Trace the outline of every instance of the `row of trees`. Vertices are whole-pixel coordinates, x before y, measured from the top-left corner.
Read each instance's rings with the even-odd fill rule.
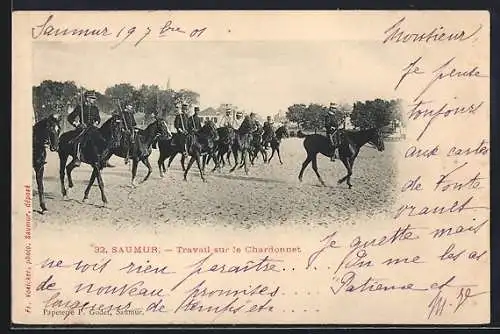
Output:
[[[402,104],[402,100],[390,100],[376,99],[363,102],[359,101],[355,102],[352,107],[346,104],[339,105],[334,116],[339,124],[341,125],[348,121],[356,128],[361,129],[366,129],[374,127],[380,128],[385,127],[392,130],[403,123]],[[320,104],[312,103],[308,105],[302,104],[296,104],[289,106],[285,115],[289,121],[297,123],[300,128],[309,131],[317,131],[324,128],[324,117],[328,111],[328,107]]]
[[[162,89],[156,85],[142,85],[137,88],[127,83],[120,83],[105,89],[104,93],[96,92],[97,98],[96,103],[101,111],[108,114],[118,108],[115,101],[118,99],[122,105],[131,104],[136,112],[140,112],[144,113],[146,119],[150,119],[155,114],[165,117],[174,111],[176,104],[183,102],[191,106],[199,102],[199,94],[193,91],[185,89],[177,91],[170,89]],[[72,81],[61,82],[49,80],[45,80],[39,86],[33,86],[33,107],[35,114],[35,119],[39,120],[55,112],[64,112],[80,103],[83,91],[92,90],[92,88],[83,87],[79,87]]]

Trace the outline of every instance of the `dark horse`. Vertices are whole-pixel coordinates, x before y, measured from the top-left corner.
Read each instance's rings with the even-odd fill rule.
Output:
[[[229,157],[232,151],[235,138],[235,132],[234,128],[228,126],[225,126],[217,128],[218,139],[215,143],[215,155],[220,166],[222,168],[225,166],[226,162],[231,165]],[[207,165],[211,160],[211,155],[204,155],[203,166]],[[214,163],[214,167],[212,171],[215,171],[218,167],[218,165]]]
[[[33,125],[32,140],[32,164],[36,175],[36,179],[41,210],[42,215],[47,209],[44,198],[44,183],[43,185],[44,168],[46,161],[47,152],[46,151],[46,145],[49,146],[50,151],[54,152],[58,150],[59,146],[59,136],[61,128],[60,125],[60,116],[57,114],[53,114]]]
[[[181,160],[182,170],[185,171],[186,148],[187,142],[187,135],[183,133],[175,133],[170,136],[172,137],[165,136],[158,138],[158,148],[160,153],[159,155],[158,164],[160,175],[162,178],[166,172],[164,161],[169,157],[168,166],[169,168],[173,160],[177,154],[182,154]]]
[[[206,182],[204,175],[204,166],[201,161],[202,155],[209,155],[215,163],[217,168],[221,168],[215,155],[216,147],[215,143],[219,140],[218,133],[214,123],[211,121],[207,121],[203,127],[193,134],[188,135],[187,145],[188,147],[188,155],[191,157],[184,172],[184,180],[187,181],[187,175],[194,161],[196,161],[202,180]]]
[[[152,173],[152,168],[148,158],[152,152],[151,144],[159,137],[169,140],[172,136],[168,129],[165,120],[158,118],[156,120],[147,126],[145,130],[139,129],[135,129],[136,133],[134,142],[130,148],[132,160],[132,172],[131,185],[135,187],[135,179],[137,172],[138,162],[140,161],[147,167],[148,171],[141,183],[146,181]],[[119,157],[124,158],[127,156],[129,147],[128,143],[130,140],[127,136],[123,136],[119,146],[114,148],[111,153]]]
[[[230,170],[232,173],[237,167],[241,168],[244,167],[244,171],[248,176],[248,166],[247,161],[249,157],[252,146],[253,137],[252,133],[247,134],[245,133],[240,133],[238,129],[235,132],[235,138],[232,146],[232,150],[234,157],[235,161],[234,165]],[[242,163],[238,164],[238,154],[241,153],[241,162]]]
[[[272,150],[271,155],[267,161],[269,164],[275,153],[276,152],[278,156],[280,164],[283,164],[280,154],[280,147],[281,141],[284,137],[288,138],[289,136],[288,130],[286,126],[287,125],[282,125],[275,131],[275,135],[271,138],[270,145]]]
[[[104,206],[108,203],[104,191],[104,183],[102,179],[101,172],[105,165],[106,161],[110,158],[113,153],[113,149],[118,146],[121,141],[124,130],[124,126],[122,121],[118,115],[114,115],[109,119],[98,129],[94,129],[87,133],[81,144],[81,161],[90,165],[94,169],[86,189],[85,189],[83,201],[87,199],[91,188],[97,177],[102,199]],[[79,130],[72,130],[62,134],[60,138],[59,152],[60,164],[60,175],[61,189],[63,197],[67,198],[67,192],[64,181],[66,172],[68,179],[68,186],[72,189],[73,183],[71,173],[74,168],[81,164],[76,162],[74,157],[75,151],[75,144],[70,141],[78,134]],[[73,156],[73,160],[66,166],[67,161],[69,156]]]
[[[229,158],[232,151],[233,146],[235,139],[235,132],[234,128],[225,126],[227,127],[221,127],[217,129],[219,139],[217,142],[217,158],[220,164],[224,167],[226,163],[230,164]],[[226,159],[223,158],[226,157]]]
[[[384,146],[381,131],[375,127],[371,129],[357,131],[343,130],[341,143],[339,146],[339,154],[340,158],[347,170],[347,175],[338,180],[338,185],[347,180],[347,185],[351,188],[350,178],[352,174],[353,163],[358,154],[361,147],[368,143],[373,145],[380,151],[384,151]],[[305,135],[299,131],[298,138],[305,138],[303,144],[308,155],[302,165],[298,178],[301,182],[304,171],[310,162],[312,162],[312,167],[322,185],[326,186],[318,171],[317,164],[317,154],[320,153],[328,157],[332,157],[333,151],[329,139],[323,135],[317,134]]]
[[[254,163],[254,162],[259,152],[261,153],[264,163],[268,162],[267,161],[267,153],[264,146],[263,139],[263,129],[261,128],[252,133],[252,136],[250,148],[249,152],[250,162],[253,167]]]

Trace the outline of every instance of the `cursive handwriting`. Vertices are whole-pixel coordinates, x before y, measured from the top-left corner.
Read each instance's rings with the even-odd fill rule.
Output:
[[[337,242],[333,239],[337,233],[336,231],[326,236],[326,237],[320,240],[320,242],[325,242],[325,244],[318,250],[312,253],[308,258],[306,269],[309,269],[319,256],[320,255],[327,249],[332,248],[332,249],[341,247],[337,246]]]
[[[203,26],[191,29],[187,29],[175,24],[173,20],[169,20],[159,27],[145,26],[144,27],[131,24],[120,27],[115,31],[109,26],[105,25],[98,27],[64,27],[58,26],[55,22],[55,17],[52,13],[40,24],[32,27],[32,39],[53,39],[57,37],[71,36],[72,37],[92,39],[116,39],[117,43],[113,44],[110,48],[115,49],[124,42],[133,38],[135,39],[134,48],[140,44],[149,36],[155,35],[160,38],[167,37],[171,33],[186,35],[186,38],[193,39],[198,39],[204,35],[209,27]]]
[[[188,274],[172,287],[171,291],[173,291],[185,282],[192,277],[206,273],[235,274],[250,272],[280,272],[281,270],[277,268],[276,262],[282,262],[282,260],[273,259],[266,255],[265,257],[258,260],[251,260],[247,261],[242,265],[212,264],[208,264],[208,260],[212,257],[213,253],[190,265],[186,268],[194,268]]]
[[[486,219],[482,223],[469,225],[470,226],[459,225],[451,227],[436,228],[436,229],[429,233],[431,234],[433,238],[440,238],[445,237],[452,236],[468,232],[472,232],[473,234],[477,234],[482,227],[490,220]]]
[[[469,68],[462,70],[458,70],[454,67],[451,66],[454,61],[457,57],[452,57],[437,68],[431,72],[435,75],[428,83],[420,93],[415,97],[414,101],[419,100],[423,95],[426,92],[437,82],[444,79],[453,79],[455,78],[460,79],[483,78],[487,78],[488,76],[481,73],[478,66],[472,66]]]
[[[47,268],[51,269],[56,268],[71,268],[81,273],[84,273],[88,271],[92,271],[102,273],[104,269],[108,266],[112,259],[101,260],[101,262],[88,263],[84,260],[80,260],[69,264],[64,263],[64,261],[60,259],[56,260],[55,259],[47,258],[39,264],[42,269]]]
[[[485,206],[470,206],[470,204],[473,200],[475,196],[470,196],[469,198],[463,201],[456,200],[451,204],[444,205],[426,206],[418,207],[412,204],[403,204],[397,211],[393,218],[396,219],[400,218],[403,214],[409,217],[422,216],[434,215],[453,214],[459,214],[466,210],[485,209],[490,209]]]
[[[162,288],[159,289],[155,288],[151,288],[143,287],[146,283],[143,281],[138,281],[131,284],[127,283],[120,285],[108,284],[110,285],[102,285],[98,283],[80,283],[75,286],[74,293],[92,294],[98,296],[105,295],[120,296],[124,296],[124,295],[132,297],[140,296],[147,297],[164,297],[165,295]]]
[[[432,101],[427,101],[419,100],[419,101],[409,106],[412,108],[410,109],[408,119],[414,121],[421,119],[429,119],[423,129],[415,140],[419,141],[429,128],[432,123],[439,117],[447,118],[452,116],[473,115],[484,105],[484,101],[480,101],[479,103],[474,103],[463,105],[452,105],[448,102],[443,103],[440,107],[435,107],[431,105]]]
[[[407,18],[403,17],[383,32],[386,36],[382,43],[385,44],[389,42],[396,43],[423,43],[456,42],[464,42],[477,35],[483,27],[480,23],[477,29],[469,33],[461,29],[453,31],[448,31],[444,26],[435,27],[431,30],[426,32],[407,32],[400,27]]]
[[[108,26],[103,26],[99,28],[80,28],[56,27],[50,22],[54,19],[54,15],[49,15],[43,23],[32,28],[32,39],[38,39],[43,36],[44,37],[48,37],[52,36],[56,37],[61,36],[69,36],[86,37],[91,36],[95,37],[104,36],[108,36],[112,35]]]
[[[168,271],[168,269],[166,265],[154,266],[151,265],[149,260],[147,260],[145,265],[141,264],[136,264],[132,261],[126,266],[119,269],[121,271],[125,271],[126,273],[149,274],[174,274],[175,272]]]
[[[108,304],[92,303],[88,301],[83,301],[76,299],[67,299],[61,296],[61,292],[56,292],[47,299],[48,300],[43,301],[44,308],[49,309],[56,309],[60,308],[62,309],[77,310],[82,313],[84,310],[95,311],[107,312],[114,311],[124,311],[132,309],[132,302],[130,301],[124,304]]]
[[[435,184],[434,191],[439,191],[443,192],[450,191],[473,190],[480,189],[481,181],[486,179],[479,176],[482,174],[478,171],[474,176],[462,181],[459,181],[451,179],[452,174],[456,173],[458,171],[468,164],[468,162],[464,162],[463,164],[455,168],[446,174],[442,174]]]

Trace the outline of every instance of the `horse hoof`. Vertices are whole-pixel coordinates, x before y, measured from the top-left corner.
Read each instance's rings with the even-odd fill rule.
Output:
[[[87,198],[83,198],[82,202],[85,203],[86,203],[88,199]]]
[[[67,195],[63,195],[63,200],[65,201],[69,200],[69,197]]]
[[[105,208],[107,207],[108,203],[107,202],[103,202],[102,207]]]

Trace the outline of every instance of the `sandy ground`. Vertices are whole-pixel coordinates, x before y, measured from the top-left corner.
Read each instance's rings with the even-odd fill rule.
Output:
[[[248,177],[241,168],[230,174],[227,165],[221,173],[207,171],[207,183],[202,182],[195,164],[188,176],[188,182],[183,181],[179,155],[174,161],[164,178],[160,178],[157,165],[158,151],[154,149],[150,159],[154,171],[148,181],[134,188],[130,186],[130,170],[121,158],[113,157],[109,161],[117,167],[104,169],[103,175],[109,205],[103,209],[97,181],[92,189],[88,201],[82,203],[83,193],[91,173],[91,168],[84,164],[73,171],[74,188],[69,190],[69,200],[62,199],[58,174],[58,155],[49,151],[45,175],[46,203],[49,211],[44,214],[34,213],[34,223],[61,229],[78,224],[106,224],[117,230],[127,227],[146,226],[154,230],[159,229],[164,225],[176,225],[197,224],[251,228],[257,225],[301,224],[305,225],[354,224],[358,216],[368,217],[390,211],[395,199],[396,164],[393,159],[395,143],[386,143],[386,150],[382,152],[363,147],[356,161],[351,181],[354,187],[349,190],[346,184],[338,185],[336,181],[347,173],[339,159],[333,163],[326,157],[319,155],[318,168],[328,187],[321,187],[310,165],[306,170],[301,184],[297,177],[306,154],[302,144],[303,139],[291,138],[282,142],[282,157],[284,164],[280,165],[276,155],[270,165],[266,165],[259,159],[251,169]],[[35,181],[33,172],[33,208],[39,208]],[[146,167],[140,164],[138,170],[138,181],[146,174]]]

